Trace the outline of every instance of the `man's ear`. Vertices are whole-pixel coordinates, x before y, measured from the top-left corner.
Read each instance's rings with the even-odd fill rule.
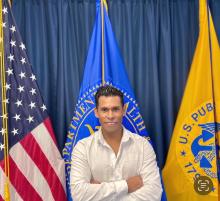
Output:
[[[95,107],[94,111],[96,118],[99,118],[97,107]]]

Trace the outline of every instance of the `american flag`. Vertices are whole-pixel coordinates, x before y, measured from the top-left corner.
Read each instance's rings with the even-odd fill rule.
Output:
[[[26,51],[25,45],[23,44],[8,3],[6,0],[4,0],[2,10],[2,24],[4,36],[0,43],[4,42],[4,57],[6,76],[6,81],[5,85],[1,84],[1,88],[5,87],[6,91],[6,99],[3,101],[1,91],[0,94],[1,104],[2,101],[7,103],[7,114],[4,116],[0,107],[0,201],[4,200],[4,186],[6,178],[4,163],[4,152],[5,148],[4,141],[5,130],[3,127],[3,119],[8,118],[8,127],[10,174],[10,196],[12,201],[29,200],[35,201],[42,200],[53,201],[66,200],[64,162],[58,150],[51,123],[37,85],[36,81],[36,77],[33,73],[25,51]]]

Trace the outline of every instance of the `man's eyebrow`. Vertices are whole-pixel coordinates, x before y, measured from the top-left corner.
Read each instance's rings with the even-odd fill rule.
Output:
[[[112,107],[113,109],[116,108],[120,108],[120,106],[116,106]]]
[[[101,106],[103,107],[100,107],[100,109],[109,109],[109,108],[105,106]]]
[[[99,108],[104,109],[113,109],[120,108],[120,106],[106,107],[108,106],[103,106]]]

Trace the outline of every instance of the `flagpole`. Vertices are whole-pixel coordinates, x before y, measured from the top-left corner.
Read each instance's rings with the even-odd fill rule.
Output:
[[[204,2],[206,2],[206,6],[208,18],[208,28],[209,40],[210,56],[211,73],[213,77],[214,72],[213,71],[213,61],[212,44],[210,29],[210,25],[211,27],[210,22],[211,24],[210,19],[210,14],[211,16],[209,6],[207,0]],[[217,124],[218,122],[216,111],[216,109],[213,110],[214,114],[215,130],[215,137],[217,144],[219,144],[219,140]],[[215,94],[215,90],[214,79],[212,79],[212,89],[213,101],[213,105],[216,106]],[[218,176],[219,174],[219,170],[220,172],[218,163],[219,157],[219,150],[220,149],[216,148],[216,155],[217,163],[216,161],[217,173],[217,177],[220,177]],[[220,194],[220,189],[218,185],[218,194]]]
[[[104,48],[105,50],[104,43],[104,5],[103,0],[99,0],[101,1],[101,18],[102,22],[101,20],[102,24],[101,22],[102,26],[102,85],[105,85],[105,54],[104,50],[105,52]]]
[[[9,159],[8,140],[8,128],[7,109],[7,105],[6,99],[7,101],[6,92],[6,86],[5,73],[4,54],[4,39],[3,26],[0,26],[0,59],[1,77],[1,85],[2,99],[1,103],[2,107],[2,120],[3,124],[2,133],[4,137],[4,163],[5,169],[4,171],[6,175],[5,188],[4,190],[5,194],[5,201],[10,201],[9,181],[10,175],[9,163]],[[0,23],[1,25],[3,21],[2,10],[2,0],[0,2],[0,13],[1,11],[0,18]]]
[[[12,0],[8,0],[8,2],[11,8],[12,4]]]

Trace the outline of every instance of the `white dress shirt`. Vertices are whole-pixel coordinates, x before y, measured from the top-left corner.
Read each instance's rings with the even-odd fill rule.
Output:
[[[71,193],[74,201],[160,201],[162,192],[159,170],[156,161],[156,157],[152,147],[146,139],[123,128],[123,134],[117,157],[111,147],[105,141],[101,132],[101,129],[89,137],[79,141],[72,152],[72,162],[70,176]],[[144,186],[132,193],[128,193],[128,188],[126,180],[131,177],[139,175],[142,177]],[[93,179],[100,182],[102,184],[90,184],[91,179]]]

